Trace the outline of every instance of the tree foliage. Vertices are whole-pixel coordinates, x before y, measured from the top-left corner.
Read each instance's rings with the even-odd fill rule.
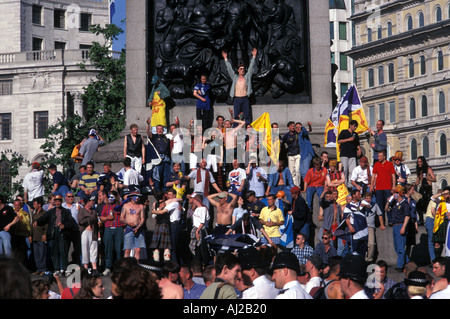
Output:
[[[104,139],[107,144],[117,139],[125,126],[125,108],[126,104],[125,79],[125,49],[119,54],[112,52],[112,44],[123,31],[120,27],[113,24],[109,24],[104,27],[97,25],[92,25],[90,31],[103,38],[103,44],[97,41],[93,42],[89,52],[89,65],[85,62],[79,64],[81,69],[86,71],[92,67],[98,72],[96,76],[84,90],[82,97],[85,106],[83,118],[76,114],[70,115],[58,120],[56,124],[49,127],[46,134],[46,142],[40,147],[46,155],[46,161],[65,166],[69,164],[71,154],[75,146],[81,142],[87,136],[90,129],[94,128]]]

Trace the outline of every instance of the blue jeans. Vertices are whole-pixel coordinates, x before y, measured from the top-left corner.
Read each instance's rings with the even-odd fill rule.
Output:
[[[312,158],[313,157],[312,154],[308,154],[307,156],[303,157],[300,158],[300,174],[302,177],[304,179],[308,170],[309,170]]]
[[[64,199],[65,197],[65,195],[70,191],[68,187],[69,186],[63,185],[61,185],[54,193],[53,191],[53,195],[61,195]]]
[[[243,113],[246,124],[250,124],[252,122],[251,115],[250,102],[248,97],[234,97],[233,104],[233,110],[234,118],[237,119],[239,118],[239,114],[242,112]]]
[[[434,220],[434,218],[427,217],[425,221],[425,226],[427,234],[428,243],[428,247],[430,259],[431,262],[435,259],[434,244],[432,240],[433,236]]]
[[[276,186],[271,188],[270,193],[271,194],[275,195],[279,192],[277,191],[284,191],[287,199],[290,202],[292,202],[292,196],[290,190],[290,188],[291,187],[283,185],[285,186]]]
[[[120,259],[122,257],[122,253],[124,240],[124,229],[121,227],[112,228],[110,227],[105,227],[103,238],[104,243],[105,247],[105,268],[111,269],[113,265],[114,253],[116,254],[116,259]]]
[[[322,186],[316,187],[308,186],[306,190],[306,198],[307,204],[310,210],[313,210],[313,204],[312,206],[313,201],[313,197],[315,193],[317,194],[318,198],[320,198],[324,189],[324,187]]]
[[[393,236],[394,248],[397,255],[397,268],[403,268],[404,266],[409,260],[405,250],[406,246],[406,234],[401,235],[400,233],[401,227],[402,229],[403,224],[395,224],[397,225],[393,225]]]
[[[388,199],[391,195],[391,191],[390,189],[388,190],[376,190],[375,192],[376,202],[380,209],[383,213],[383,217],[386,222],[386,216],[388,222],[389,224],[392,218],[392,211],[388,211],[387,213],[387,217],[385,214],[385,207]]]
[[[9,232],[5,231],[0,231],[0,256],[5,257],[11,257],[12,253],[11,240],[11,236]]]

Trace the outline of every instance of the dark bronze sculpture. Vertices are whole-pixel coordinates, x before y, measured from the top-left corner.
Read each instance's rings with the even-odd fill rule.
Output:
[[[273,103],[273,99],[308,97],[309,69],[308,64],[307,38],[305,28],[307,15],[306,0],[274,0],[270,1],[260,0],[166,0],[165,2],[149,1],[149,5],[152,6],[150,13],[154,15],[154,33],[152,49],[154,59],[151,66],[150,75],[157,74],[169,89],[173,98],[179,100],[192,99],[192,90],[201,74],[206,74],[210,80],[213,93],[217,102],[227,102],[230,81],[221,54],[225,50],[234,66],[241,64],[248,66],[252,48],[258,48],[255,72],[253,76],[254,91],[259,102]]]

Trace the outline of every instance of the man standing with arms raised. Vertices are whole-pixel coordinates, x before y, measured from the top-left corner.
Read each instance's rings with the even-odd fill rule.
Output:
[[[257,49],[255,47],[252,51],[252,58],[247,72],[245,71],[245,67],[242,63],[238,65],[238,74],[235,73],[231,64],[228,60],[227,52],[222,51],[222,55],[225,61],[227,69],[229,75],[232,80],[232,84],[230,92],[230,95],[233,99],[233,113],[236,120],[241,112],[244,114],[245,123],[249,125],[252,121],[249,97],[252,93],[252,85],[251,81],[254,67],[255,63],[255,58],[257,53]]]

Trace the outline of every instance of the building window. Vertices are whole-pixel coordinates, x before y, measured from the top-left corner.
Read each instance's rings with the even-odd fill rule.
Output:
[[[435,16],[436,22],[440,22],[442,19],[442,11],[440,6],[437,6],[435,12]]]
[[[438,95],[438,109],[440,114],[445,113],[446,109],[445,104],[445,93],[441,91],[440,91]]]
[[[441,181],[440,188],[442,189],[446,188],[448,185],[448,183],[446,179],[444,179]]]
[[[373,69],[369,69],[368,72],[368,84],[369,88],[374,86],[374,71]]]
[[[378,41],[380,39],[382,39],[382,28],[380,25],[377,30],[377,37]]]
[[[340,54],[340,70],[348,70],[347,56],[345,54],[341,53]]]
[[[331,63],[334,64],[335,64],[335,53],[333,52],[331,52]]]
[[[409,105],[410,111],[410,119],[415,119],[416,117],[416,109],[415,100],[416,99],[412,98],[410,100],[410,107]]]
[[[388,38],[390,36],[392,36],[392,22],[389,21],[387,24],[387,34]]]
[[[412,139],[410,143],[410,150],[411,160],[416,160],[417,158],[417,141],[414,139]]]
[[[347,40],[347,24],[344,22],[339,22],[339,39],[342,40]]]
[[[340,89],[341,97],[345,95],[344,94],[348,91],[349,84],[347,83],[341,83],[340,85]]]
[[[420,27],[424,27],[424,16],[423,12],[419,12],[418,17],[419,28]]]
[[[92,23],[92,15],[87,13],[81,13],[80,16],[80,31],[89,31],[89,29]]]
[[[11,113],[0,113],[0,140],[11,140]]]
[[[384,103],[380,103],[378,106],[379,112],[379,120],[385,121],[385,107]]]
[[[369,28],[367,30],[367,40],[368,42],[372,42],[372,30],[373,29]]]
[[[66,43],[64,42],[55,41],[54,44],[55,50],[64,50],[66,47]]]
[[[413,21],[412,16],[409,15],[407,18],[407,31],[409,31],[413,29]]]
[[[32,38],[32,51],[39,51],[43,50],[43,39],[39,38]]]
[[[370,106],[368,107],[369,113],[369,126],[374,126],[375,124],[375,108],[374,106]]]
[[[42,7],[37,5],[33,5],[32,8],[32,23],[38,25],[42,25]]]
[[[334,38],[334,22],[330,22],[330,39],[333,40]]]
[[[438,71],[442,71],[444,68],[444,62],[443,53],[444,52],[440,51],[438,53]]]
[[[424,56],[420,56],[420,74],[423,75],[426,73],[426,63],[425,58]]]
[[[395,81],[395,76],[394,63],[389,63],[388,66],[388,79],[389,83],[391,83]]]
[[[379,85],[383,85],[384,83],[384,68],[383,66],[379,66],[378,69],[378,79]]]
[[[426,158],[430,157],[429,156],[429,142],[428,137],[424,137],[422,141],[422,155]]]
[[[13,80],[11,79],[7,79],[5,80],[0,80],[0,95],[12,95],[13,93]]]
[[[395,101],[391,101],[390,103],[389,101],[389,117],[390,123],[395,123],[396,121],[396,106]]]
[[[439,139],[440,151],[440,156],[446,156],[447,154],[447,139],[445,134],[441,134]]]
[[[427,98],[424,94],[421,99],[421,116],[424,117],[428,116],[428,114],[427,109],[428,111],[427,104]]]
[[[412,58],[411,57],[408,61],[409,77],[410,78],[414,77],[414,62]]]
[[[65,11],[63,10],[54,9],[54,28],[59,28],[64,29],[65,27]]]
[[[34,138],[37,139],[41,138],[45,138],[45,132],[47,131],[48,127],[48,113],[49,112],[45,111],[34,112]]]

